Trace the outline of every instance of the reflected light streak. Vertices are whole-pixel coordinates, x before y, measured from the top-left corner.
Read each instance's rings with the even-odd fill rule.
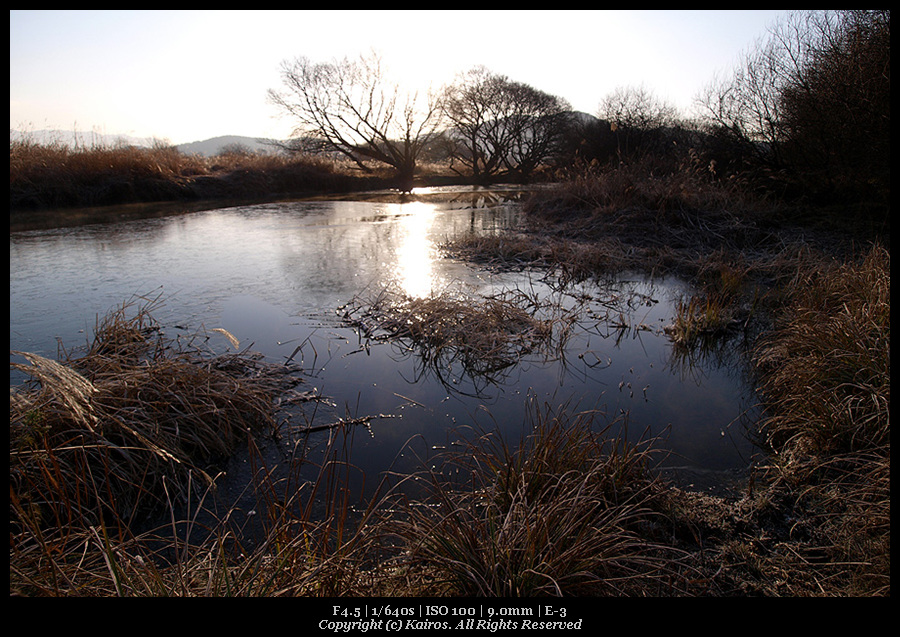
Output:
[[[411,297],[420,298],[427,296],[432,292],[434,275],[434,260],[436,256],[436,248],[428,235],[434,216],[434,206],[420,202],[403,204],[402,210],[404,214],[400,225],[402,234],[397,252],[397,277],[404,292]]]

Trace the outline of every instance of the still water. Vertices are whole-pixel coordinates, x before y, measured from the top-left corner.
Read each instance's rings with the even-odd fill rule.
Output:
[[[498,431],[513,442],[527,427],[527,402],[598,410],[600,421],[626,418],[631,437],[661,436],[657,444],[671,452],[665,463],[700,489],[727,480],[749,467],[755,451],[744,430],[752,415],[752,391],[745,381],[739,357],[729,349],[686,357],[675,352],[661,328],[672,321],[674,302],[685,289],[679,281],[632,277],[560,291],[545,285],[539,273],[490,271],[443,255],[441,245],[461,233],[495,233],[518,224],[519,212],[515,202],[490,202],[463,192],[458,199],[439,202],[306,201],[240,206],[153,219],[10,234],[10,348],[55,357],[61,344],[69,350],[87,343],[98,317],[136,295],[161,296],[163,303],[153,314],[168,336],[222,327],[240,340],[240,350],[248,347],[277,362],[292,358],[305,369],[302,389],[327,398],[290,417],[283,427],[332,422],[339,418],[376,416],[353,437],[352,463],[370,481],[390,467],[401,471],[418,469],[410,440],[426,449],[445,447],[463,425]],[[489,380],[469,378],[460,369],[439,377],[428,373],[414,351],[388,343],[368,342],[342,319],[340,309],[352,300],[389,286],[413,297],[448,291],[476,298],[514,288],[582,307],[563,352],[551,357],[537,353]],[[210,345],[223,353],[233,345],[212,331]],[[11,373],[11,384],[22,380]]]

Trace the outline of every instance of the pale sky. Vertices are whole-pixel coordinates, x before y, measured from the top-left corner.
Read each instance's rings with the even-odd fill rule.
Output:
[[[155,138],[177,144],[223,135],[287,138],[292,127],[267,100],[268,89],[281,89],[281,61],[302,55],[323,62],[377,50],[395,76],[436,87],[476,65],[568,100],[576,109],[596,115],[602,100],[620,86],[642,86],[687,115],[698,92],[720,72],[726,72],[786,11],[767,10],[525,11],[303,11],[14,11],[10,11],[10,128],[18,130],[53,129]]]

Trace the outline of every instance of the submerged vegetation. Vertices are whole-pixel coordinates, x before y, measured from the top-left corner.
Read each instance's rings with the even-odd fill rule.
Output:
[[[290,456],[291,477],[275,479],[256,450],[260,437],[279,434],[278,404],[303,398],[295,368],[267,363],[248,350],[216,354],[204,333],[169,341],[151,315],[159,299],[125,304],[100,321],[86,352],[62,352],[59,361],[17,351],[11,366],[31,379],[10,391],[10,594],[34,596],[533,595],[890,596],[890,456],[889,11],[851,11],[793,23],[708,97],[711,119],[702,128],[673,122],[666,109],[624,91],[608,101],[603,118],[568,130],[532,177],[552,182],[522,203],[526,222],[516,232],[471,236],[443,247],[449,253],[492,268],[540,268],[556,288],[621,272],[676,274],[694,285],[666,332],[676,348],[687,353],[735,333],[753,366],[760,404],[759,443],[770,453],[739,494],[726,498],[679,489],[653,472],[654,440],[628,445],[601,413],[530,401],[522,440],[501,440],[494,431],[470,432],[455,453],[424,460],[421,473],[388,476],[374,499],[359,506],[350,496],[352,420],[334,424],[314,479],[299,477],[312,462],[302,435]],[[11,228],[40,209],[132,202],[331,193],[396,186],[390,173],[358,175],[339,162],[307,154],[187,156],[167,147],[72,148],[10,140]],[[533,351],[552,356],[565,342],[569,313],[521,291],[477,299],[449,294],[415,299],[388,289],[355,299],[342,311],[366,339],[386,340],[421,358],[422,373],[441,374],[454,367],[490,379]],[[251,536],[231,512],[214,507],[218,467],[240,446],[250,452],[260,528]],[[763,83],[756,74],[774,71],[784,74]],[[775,113],[762,121],[753,108]]]
[[[479,384],[492,384],[526,355],[539,354],[547,358],[554,358],[565,344],[568,326],[574,319],[556,304],[524,290],[506,290],[486,297],[478,298],[461,290],[454,293],[446,290],[423,297],[412,297],[388,287],[370,297],[359,295],[343,308],[343,320],[356,328],[366,340],[387,341],[415,354],[421,362],[421,375],[434,374],[445,386],[452,387],[455,378],[466,377]]]

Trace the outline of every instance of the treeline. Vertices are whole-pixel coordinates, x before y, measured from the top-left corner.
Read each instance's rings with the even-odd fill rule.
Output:
[[[325,63],[302,58],[283,64],[283,90],[270,92],[271,100],[295,120],[308,150],[314,146],[342,154],[363,167],[371,160],[393,167],[400,178],[411,180],[422,160],[443,163],[452,173],[484,182],[499,180],[528,181],[584,166],[648,160],[677,169],[689,155],[702,160],[713,176],[729,177],[738,173],[779,194],[828,201],[863,198],[886,203],[889,197],[890,45],[890,10],[799,12],[790,15],[744,56],[731,73],[712,80],[697,100],[698,114],[688,121],[644,87],[619,89],[602,101],[596,116],[574,113],[565,100],[479,67],[461,75],[451,85],[429,95],[408,95],[389,78],[376,56]]]
[[[483,68],[472,69],[436,92],[410,94],[389,77],[376,55],[323,63],[301,58],[282,64],[282,90],[270,90],[269,99],[296,123],[296,137],[252,165],[246,152],[204,162],[169,149],[49,149],[25,142],[10,142],[10,204],[13,209],[114,203],[151,200],[273,194],[383,187],[410,189],[427,174],[466,183],[558,181],[627,164],[643,164],[656,176],[689,168],[702,171],[710,180],[733,179],[766,193],[809,204],[867,203],[885,211],[890,197],[890,10],[798,12],[776,26],[729,73],[713,79],[697,100],[698,112],[689,120],[643,86],[619,88],[603,100],[595,114],[578,113],[563,99]]]
[[[804,195],[822,201],[870,200],[888,205],[890,190],[890,10],[855,10],[796,13],[773,29],[769,38],[750,52],[732,74],[712,82],[701,100],[721,155],[735,169],[747,166],[758,172],[766,172],[792,196]]]
[[[655,170],[681,169],[689,162],[702,165],[713,179],[740,179],[749,186],[792,202],[817,206],[866,203],[885,211],[890,201],[890,10],[884,10],[794,12],[746,54],[730,73],[714,78],[696,99],[697,115],[689,121],[644,88],[621,89],[606,98],[599,110],[600,121],[583,122],[570,136],[559,165],[572,165],[583,159],[600,163],[649,161]]]

